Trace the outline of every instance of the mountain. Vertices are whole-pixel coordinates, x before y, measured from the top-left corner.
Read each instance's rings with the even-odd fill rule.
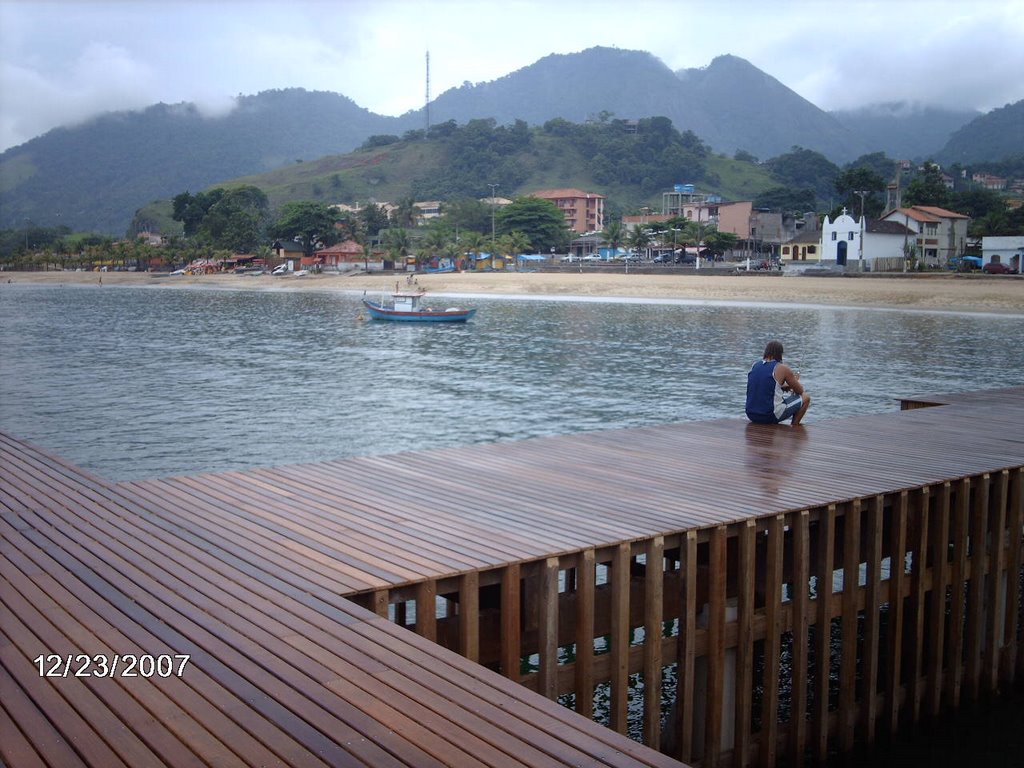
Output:
[[[556,117],[578,123],[606,112],[625,119],[666,115],[680,131],[691,130],[716,151],[731,154],[740,148],[764,159],[786,152],[794,145],[821,152],[833,160],[846,161],[872,150],[869,146],[825,112],[741,58],[728,55],[715,58],[707,68],[673,71],[650,53],[597,46],[576,54],[553,54],[498,80],[474,85],[469,83],[441,94],[430,106],[432,123],[453,119],[460,123],[476,117],[493,117],[503,123],[519,118],[536,125]]]
[[[941,164],[997,162],[1011,157],[1024,158],[1024,99],[980,116],[955,132],[936,158]]]
[[[835,162],[847,162],[872,150],[871,146],[846,128],[833,117],[812,104],[778,81],[741,58],[728,55],[716,57],[707,68],[681,70],[676,74],[682,83],[681,100],[684,110],[674,121],[679,128],[688,128],[707,140],[715,150],[732,154],[741,148],[764,160],[788,152],[794,145],[819,152]]]
[[[980,112],[947,109],[903,102],[892,102],[867,106],[853,110],[832,111],[831,115],[842,125],[852,133],[859,136],[876,151],[882,151],[893,159],[925,160],[935,156],[946,144],[955,131],[980,116]]]
[[[74,229],[123,234],[138,207],[186,191],[196,191],[222,181],[353,150],[370,136],[422,129],[427,120],[422,108],[396,118],[372,114],[340,94],[287,89],[238,98],[236,108],[226,116],[207,119],[192,104],[156,105],[143,111],[108,114],[82,125],[54,130],[0,155],[0,228],[66,225]],[[432,126],[454,119],[460,125],[477,118],[492,118],[504,125],[519,119],[536,126],[558,117],[574,122],[604,118],[608,112],[623,120],[666,115],[680,131],[691,130],[716,152],[731,154],[740,148],[764,160],[789,151],[793,145],[820,152],[835,162],[845,162],[879,147],[737,56],[719,56],[705,68],[674,72],[650,53],[609,48],[594,48],[575,54],[549,56],[495,81],[449,89],[429,105]]]
[[[43,226],[67,225],[72,228],[122,234],[136,209],[150,201],[188,190],[197,191],[221,180],[275,168],[301,160],[349,151],[371,134],[393,132],[398,119],[373,114],[338,94],[288,89],[239,98],[235,109],[224,117],[206,118],[192,104],[156,105],[139,112],[110,113],[80,126],[56,129],[0,155],[0,227],[21,227],[26,219]]]

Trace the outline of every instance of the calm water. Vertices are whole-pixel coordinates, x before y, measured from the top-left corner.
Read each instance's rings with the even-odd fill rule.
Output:
[[[108,478],[119,480],[311,461],[621,427],[741,416],[746,369],[771,337],[780,337],[815,402],[807,422],[897,409],[896,396],[1020,384],[1024,347],[1008,340],[1019,337],[1021,318],[863,310],[474,298],[458,300],[480,308],[475,320],[465,325],[412,325],[358,321],[359,296],[333,293],[250,292],[85,286],[49,287],[4,284],[0,290],[0,429],[45,447]]]

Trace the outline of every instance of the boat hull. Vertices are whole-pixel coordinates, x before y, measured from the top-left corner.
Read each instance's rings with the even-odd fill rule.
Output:
[[[367,310],[371,319],[403,322],[436,323],[453,323],[466,322],[475,315],[477,309],[451,309],[439,310],[423,309],[410,311],[404,310],[395,310],[363,299],[363,303]]]

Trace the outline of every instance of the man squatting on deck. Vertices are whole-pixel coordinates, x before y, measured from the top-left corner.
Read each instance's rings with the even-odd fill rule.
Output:
[[[746,416],[754,423],[777,424],[790,417],[793,426],[798,426],[810,405],[811,400],[799,380],[799,375],[782,362],[783,345],[774,339],[767,344],[761,360],[754,363],[748,374],[746,401]]]

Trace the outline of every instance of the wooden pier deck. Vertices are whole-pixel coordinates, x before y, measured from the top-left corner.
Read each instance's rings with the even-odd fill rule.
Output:
[[[765,428],[734,420],[681,424],[256,470],[112,484],[0,434],[0,691],[0,754],[7,765],[671,765],[677,763],[620,735],[640,728],[644,742],[692,763],[772,766],[783,752],[797,764],[918,720],[1023,678],[1021,595],[1024,452],[1024,387],[908,400],[904,411],[810,424],[803,429]],[[40,675],[34,657],[79,654],[191,654],[184,674],[130,679]],[[674,668],[679,713],[664,711],[663,670]],[[639,676],[645,692],[639,713],[626,701]],[[593,693],[604,686],[608,701],[601,714]],[[551,700],[560,697],[584,718]]]

